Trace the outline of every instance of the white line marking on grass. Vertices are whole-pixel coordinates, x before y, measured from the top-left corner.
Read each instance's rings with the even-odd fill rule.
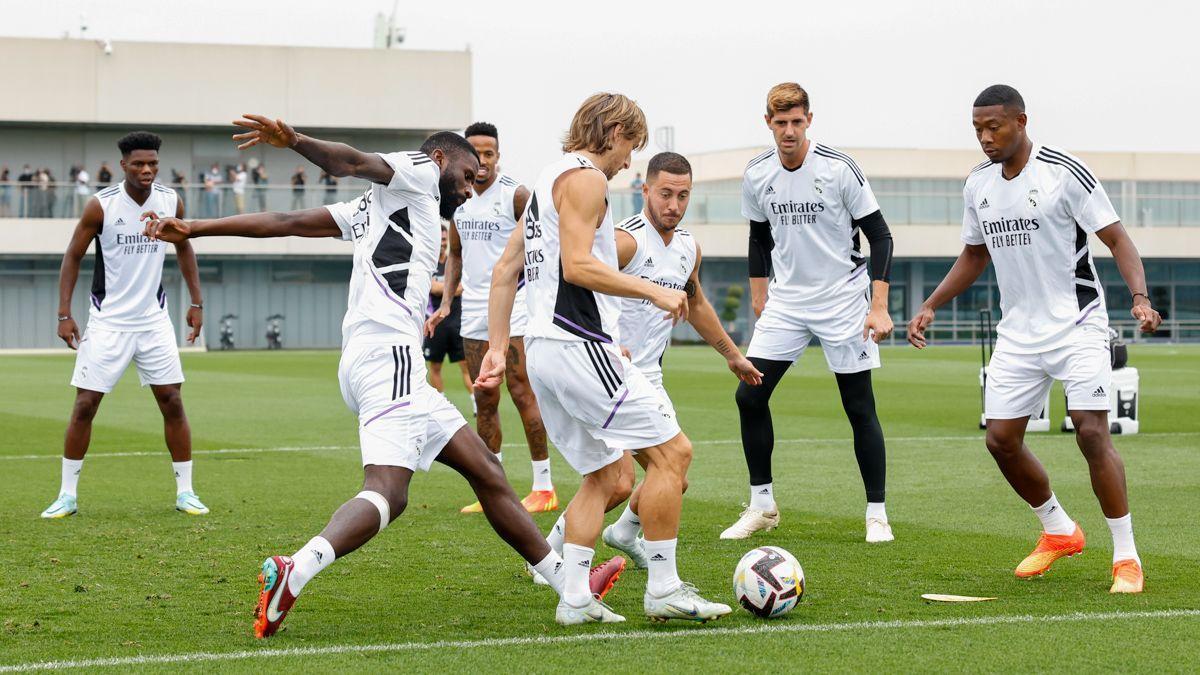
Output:
[[[457,650],[519,646],[585,643],[612,640],[644,640],[768,634],[811,633],[897,629],[947,628],[1036,623],[1061,623],[1118,620],[1188,618],[1200,617],[1200,609],[1171,609],[1150,611],[1075,613],[1056,615],[1011,615],[922,620],[904,620],[813,624],[791,623],[763,623],[751,626],[702,628],[667,630],[637,630],[622,632],[605,632],[552,636],[497,638],[476,640],[419,642],[313,647],[267,648],[229,652],[201,652],[88,659],[68,661],[48,661],[0,666],[0,673],[88,668],[229,661],[274,657],[321,656],[443,650]]]
[[[302,446],[227,448],[203,450],[192,450],[195,455],[246,454],[288,452],[356,450],[359,446],[355,445],[349,446],[328,445],[324,446]],[[887,437],[885,441],[892,442],[982,441],[984,437],[983,432],[971,435],[925,436],[903,436]],[[778,439],[774,442],[778,445],[831,443],[842,442],[848,443],[853,440],[848,434],[846,437]],[[89,453],[88,458],[103,457],[132,457],[159,456],[165,454],[166,449],[151,451],[142,451]],[[24,460],[57,459],[61,458],[61,454],[26,454],[24,455],[0,455],[0,460]],[[693,441],[693,445],[734,445],[742,443],[740,439],[706,439]],[[1197,436],[1200,432],[1149,432],[1138,435],[1145,437],[1174,437]],[[502,444],[503,449],[514,449],[528,447],[523,443],[515,442]],[[1065,434],[1060,436],[1051,434],[1042,438],[1074,438]]]

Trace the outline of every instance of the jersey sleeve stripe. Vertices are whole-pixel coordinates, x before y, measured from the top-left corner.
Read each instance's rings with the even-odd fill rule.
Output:
[[[860,178],[860,179],[865,180],[864,175],[852,158],[844,153],[818,143],[816,144],[817,148],[845,161],[846,161]]]
[[[847,157],[827,151],[822,146],[818,145],[814,151],[817,155],[831,159],[835,159],[843,162],[847,164],[861,186],[865,184],[865,179],[854,163]]]
[[[1060,159],[1072,165],[1077,169],[1095,185],[1096,179],[1082,162],[1071,156],[1063,152],[1054,150],[1043,146],[1041,152],[1053,157]]]
[[[769,158],[776,152],[772,149],[764,152],[754,158],[747,163],[746,170],[756,165]]]
[[[993,162],[990,160],[986,160],[975,167],[968,173],[971,175],[976,173],[993,165]]]
[[[1095,185],[1091,183],[1072,166],[1062,161],[1043,154],[1039,153],[1035,159],[1043,162],[1063,167],[1069,172],[1078,180],[1088,193],[1092,192]]]

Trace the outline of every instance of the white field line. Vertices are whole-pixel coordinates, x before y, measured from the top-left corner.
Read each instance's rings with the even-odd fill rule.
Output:
[[[1200,609],[1173,609],[1147,611],[1076,613],[1053,615],[1011,615],[922,620],[903,620],[814,624],[792,623],[760,623],[752,626],[703,628],[674,630],[635,630],[623,632],[605,632],[552,636],[497,638],[477,640],[391,643],[359,645],[333,645],[322,647],[267,648],[227,652],[199,652],[74,660],[33,662],[0,666],[0,673],[110,667],[231,661],[275,657],[297,657],[477,649],[586,643],[613,640],[656,640],[698,637],[807,633],[862,632],[880,630],[973,627],[977,626],[1184,618],[1200,617]]]
[[[358,449],[358,445],[326,445],[324,446],[290,446],[259,448],[226,448],[203,450],[193,450],[192,455],[245,454],[351,450]],[[984,435],[980,433],[972,435],[885,437],[888,442],[983,441]],[[797,445],[839,442],[849,443],[853,440],[848,435],[843,437],[820,438],[778,439],[774,442],[778,445]],[[91,453],[87,457],[135,457],[158,456],[167,454],[165,449],[151,451],[138,451]],[[61,454],[45,454],[0,455],[0,460],[40,460],[61,458]],[[1200,432],[1153,432],[1137,434],[1144,437],[1170,437],[1199,436]],[[742,443],[740,439],[707,439],[693,441],[693,445],[733,445]],[[504,443],[502,449],[515,449],[527,447],[525,443]],[[1071,438],[1071,436],[1050,434],[1039,438]]]

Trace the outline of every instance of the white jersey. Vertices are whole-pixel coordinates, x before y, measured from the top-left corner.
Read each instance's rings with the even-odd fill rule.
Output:
[[[860,251],[859,232],[851,222],[879,210],[878,205],[864,174],[849,156],[810,140],[809,149],[801,166],[794,170],[785,169],[775,149],[760,154],[748,163],[743,178],[742,215],[751,221],[768,222],[774,242],[771,258],[773,275],[768,292],[768,303],[791,308],[818,306],[845,301],[847,297],[863,293],[870,286],[865,257]]]
[[[103,224],[95,239],[95,265],[88,325],[111,331],[144,331],[163,321],[168,321],[167,300],[161,281],[167,244],[144,237],[141,216],[147,211],[153,211],[161,217],[174,217],[177,213],[178,197],[173,189],[153,183],[146,203],[138,205],[128,194],[124,181],[95,193],[103,212]]]
[[[456,211],[454,221],[462,245],[462,312],[464,317],[486,316],[493,269],[500,258],[509,239],[516,226],[519,214],[514,214],[514,198],[520,183],[505,174],[500,174],[483,193],[475,194]],[[513,305],[518,308],[524,304],[523,276]]]
[[[687,230],[676,229],[669,244],[664,244],[662,237],[644,214],[638,214],[621,222],[617,227],[632,236],[637,245],[635,254],[621,271],[670,289],[683,290],[695,269],[696,261],[696,241]],[[665,313],[645,299],[621,298],[619,327],[622,345],[630,350],[632,363],[655,384],[662,384],[662,360],[670,341],[673,325],[671,321],[664,319]]]
[[[575,153],[567,153],[543,170],[536,181],[525,215],[525,259],[526,299],[529,315],[525,336],[572,341],[594,341],[613,344],[618,338],[619,299],[578,286],[563,279],[561,273],[559,215],[553,202],[553,188],[559,177],[567,171],[579,169],[598,170],[589,160]],[[609,205],[595,235],[591,253],[604,264],[616,270],[617,262],[611,206]]]
[[[1002,177],[1002,164],[986,162],[976,167],[965,182],[962,240],[970,245],[986,245],[995,267],[1003,317],[997,327],[997,349],[1023,354],[1050,351],[1071,341],[1073,327],[1084,324],[1108,327],[1104,295],[1093,264],[1087,236],[1119,220],[1105,190],[1082,161],[1055,147],[1035,145],[1023,171],[1010,181]]]
[[[359,199],[327,206],[342,232],[341,239],[354,242],[353,270],[349,288],[348,307],[343,323],[343,347],[352,340],[392,343],[398,334],[420,343],[426,307],[441,244],[439,208],[438,166],[422,152],[398,152],[379,155],[395,170],[389,185],[373,184]]]

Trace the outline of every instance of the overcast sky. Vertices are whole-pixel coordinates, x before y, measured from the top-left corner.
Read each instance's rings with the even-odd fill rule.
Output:
[[[827,0],[820,2],[517,2],[402,2],[398,4],[399,23],[407,28],[406,48],[472,50],[475,118],[495,122],[501,130],[503,165],[526,182],[558,154],[557,141],[580,101],[592,92],[614,89],[639,101],[652,127],[674,126],[677,150],[685,153],[765,144],[771,139],[761,119],[766,89],[779,81],[796,80],[809,90],[815,115],[812,136],[838,147],[974,148],[969,110],[972,99],[986,85],[1001,81],[1016,86],[1026,98],[1033,138],[1075,150],[1200,151],[1200,137],[1190,116],[1200,109],[1200,59],[1195,28],[1200,22],[1200,2],[930,0],[925,2]],[[371,47],[376,12],[391,13],[393,0],[283,0],[179,2],[56,0],[49,2],[5,2],[0,35],[48,37],[79,36],[80,16],[86,17],[88,37],[100,39]]]

